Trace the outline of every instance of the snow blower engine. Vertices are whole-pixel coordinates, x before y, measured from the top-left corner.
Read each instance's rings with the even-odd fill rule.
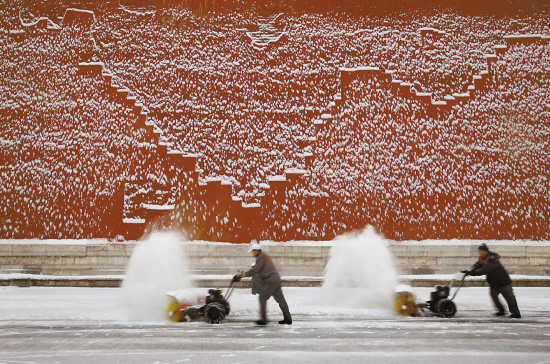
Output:
[[[203,317],[205,321],[214,324],[220,323],[230,312],[230,306],[228,301],[235,286],[236,282],[232,282],[224,298],[221,289],[209,289],[207,296],[199,294],[197,289],[186,289],[168,292],[167,295],[173,299],[167,310],[168,317],[175,322],[188,321]]]
[[[430,294],[430,300],[426,301],[426,303],[422,305],[425,308],[429,308],[431,312],[437,313],[441,313],[443,316],[448,317],[448,315],[444,315],[440,310],[440,306],[449,305],[450,307],[445,310],[448,314],[452,310],[456,312],[456,307],[453,308],[454,304],[452,304],[452,301],[448,300],[450,290],[449,286],[439,285],[435,285],[434,290]]]

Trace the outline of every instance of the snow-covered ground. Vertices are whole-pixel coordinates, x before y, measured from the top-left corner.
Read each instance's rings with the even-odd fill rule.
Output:
[[[29,321],[36,322],[53,321],[79,323],[107,322],[128,324],[169,323],[168,319],[139,319],[130,313],[137,304],[128,304],[124,297],[124,288],[92,288],[38,287],[23,288],[19,287],[0,287],[0,319],[4,324],[8,322]],[[286,287],[284,291],[294,316],[294,320],[298,322],[314,321],[319,317],[326,317],[332,320],[343,319],[365,319],[404,320],[413,321],[417,318],[402,318],[394,314],[391,307],[387,310],[361,307],[351,304],[341,305],[329,303],[323,296],[322,288],[308,288]],[[491,317],[492,304],[486,287],[461,288],[455,299],[458,314],[451,320],[472,318],[486,319]],[[541,320],[550,324],[550,287],[516,287],[514,289],[525,320]],[[236,289],[231,298],[232,311],[227,321],[243,321],[256,319],[258,296],[250,294],[250,289]],[[433,288],[413,287],[413,291],[420,302],[427,300]],[[275,301],[269,301],[268,313],[273,320],[278,319],[279,310]],[[502,322],[502,318],[495,321]],[[208,289],[204,288],[205,295]]]
[[[281,316],[275,301],[268,302],[268,315],[272,321],[267,327],[256,327],[252,322],[257,319],[257,298],[247,289],[237,289],[231,298],[232,312],[220,325],[211,325],[202,321],[174,323],[166,319],[137,319],[133,314],[139,303],[126,301],[124,288],[32,288],[1,287],[0,295],[0,363],[95,363],[99,360],[110,363],[173,363],[186,362],[247,363],[261,360],[267,363],[292,362],[365,362],[382,363],[441,361],[452,363],[550,363],[550,311],[549,306],[550,288],[514,288],[523,317],[520,321],[494,317],[487,288],[462,288],[455,300],[459,311],[453,319],[445,319],[428,315],[421,317],[399,317],[390,309],[371,309],[351,304],[344,306],[327,302],[321,288],[283,288],[295,320],[291,326],[280,326],[275,322]],[[428,300],[430,288],[414,288],[418,300]]]

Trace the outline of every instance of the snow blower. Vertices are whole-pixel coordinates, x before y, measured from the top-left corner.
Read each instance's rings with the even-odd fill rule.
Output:
[[[395,308],[398,313],[404,316],[414,316],[419,314],[419,310],[423,313],[425,309],[429,309],[432,312],[441,315],[442,317],[449,318],[453,317],[457,311],[455,303],[453,301],[461,287],[462,287],[466,276],[464,273],[459,272],[454,275],[449,286],[437,285],[435,287],[435,291],[431,292],[430,301],[415,303],[415,297],[410,291],[404,290],[396,290],[396,295]],[[459,284],[451,298],[448,298],[456,280],[461,282]]]
[[[220,323],[230,312],[230,306],[228,301],[235,287],[236,282],[231,282],[229,287],[225,296],[222,294],[222,289],[209,289],[206,296],[198,294],[198,289],[186,289],[168,292],[167,295],[173,299],[167,310],[168,317],[174,322],[189,321],[203,317],[205,321],[214,324]]]

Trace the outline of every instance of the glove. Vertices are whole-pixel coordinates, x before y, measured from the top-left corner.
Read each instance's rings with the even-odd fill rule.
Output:
[[[238,274],[234,276],[232,280],[234,282],[239,282],[241,280],[241,276],[242,275]]]

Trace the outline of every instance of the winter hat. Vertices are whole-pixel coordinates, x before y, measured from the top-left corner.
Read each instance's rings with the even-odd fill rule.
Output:
[[[259,243],[258,244],[256,240],[252,240],[251,243],[251,244],[250,248],[248,252],[253,252],[251,251],[256,250],[261,251],[261,247]]]
[[[488,246],[484,243],[482,243],[478,248],[478,250],[482,250],[488,252],[489,250]]]

